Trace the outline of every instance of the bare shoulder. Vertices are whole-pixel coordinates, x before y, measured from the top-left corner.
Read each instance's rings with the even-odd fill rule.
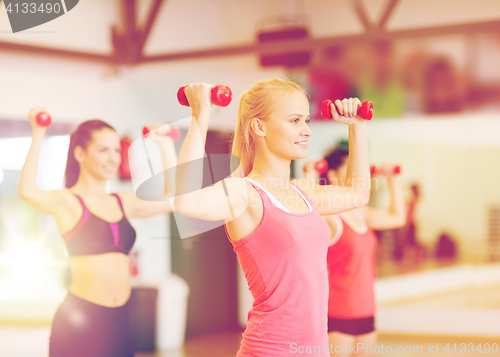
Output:
[[[224,193],[232,198],[237,198],[246,200],[248,193],[247,195],[249,185],[248,181],[238,177],[231,177],[222,180],[216,183],[214,187],[224,190]]]
[[[116,192],[116,193],[120,198],[123,201],[129,201],[133,200],[137,197],[135,194],[128,191],[119,191],[121,192]]]
[[[123,206],[128,209],[133,206],[137,199],[138,199],[136,195],[134,193],[127,191],[120,191],[114,193],[119,197],[121,201]]]
[[[307,179],[295,179],[290,181],[292,183],[301,189],[306,192],[311,192],[318,188],[320,186],[313,182]]]
[[[68,188],[64,188],[62,189],[50,191],[57,197],[58,197],[59,201],[64,208],[69,208],[74,207],[79,205],[79,202],[77,197]]]
[[[308,184],[312,183],[312,182],[304,178],[300,179],[294,179],[290,181],[292,183],[302,188],[304,186]]]
[[[224,179],[216,183],[216,185],[226,185],[229,189],[229,187],[234,189],[235,188],[239,188],[246,187],[246,183],[249,182],[243,179],[244,178],[236,177],[231,177]]]
[[[50,191],[54,197],[57,197],[58,204],[54,206],[52,214],[56,220],[60,232],[65,232],[75,225],[75,223],[82,214],[82,207],[77,197],[67,188],[62,189]]]
[[[227,229],[231,240],[240,240],[255,230],[262,218],[263,214],[263,204],[259,193],[249,181],[239,178],[235,178],[232,182],[227,184],[230,187],[228,191],[231,195],[231,190],[237,190],[237,194],[244,206],[240,214],[236,213],[236,217],[230,221],[226,221],[227,225]]]
[[[217,185],[225,185],[225,194],[229,197],[232,202],[237,202],[243,205],[244,209],[241,213],[246,212],[250,214],[257,213],[262,210],[262,200],[258,191],[256,190],[251,182],[242,178],[233,177],[233,178],[226,179],[216,184]]]

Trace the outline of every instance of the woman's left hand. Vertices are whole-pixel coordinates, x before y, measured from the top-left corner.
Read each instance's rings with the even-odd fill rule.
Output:
[[[361,101],[357,98],[346,98],[341,101],[340,100],[336,100],[331,109],[332,116],[334,121],[338,123],[342,123],[348,125],[355,124],[357,121],[362,122],[365,120],[360,117],[362,116],[358,116],[358,107],[361,106]]]

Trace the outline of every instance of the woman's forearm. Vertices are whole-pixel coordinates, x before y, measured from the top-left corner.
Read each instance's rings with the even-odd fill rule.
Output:
[[[349,126],[349,155],[347,161],[346,181],[345,182],[346,186],[350,187],[363,194],[366,199],[366,203],[368,202],[370,189],[370,174],[368,158],[367,135],[366,130],[366,126],[364,122],[358,122]]]
[[[391,196],[391,203],[389,211],[393,216],[397,219],[401,226],[405,224],[406,218],[406,210],[405,201],[402,188],[397,177],[395,176],[388,176],[389,187]]]
[[[205,154],[205,145],[208,126],[209,113],[204,113],[193,116],[188,132],[183,144],[178,158],[175,179],[176,194],[175,195],[175,208],[181,211],[192,210],[197,207],[197,193],[202,188],[203,174],[203,162]]]
[[[25,163],[21,171],[20,176],[18,189],[18,193],[21,198],[29,197],[36,189],[36,183],[39,155],[42,142],[44,137],[44,133],[38,132],[33,135],[31,144]]]
[[[165,174],[164,178],[165,188],[165,194],[168,199],[168,190],[169,192],[168,186],[172,192],[175,185],[175,168],[177,164],[177,154],[175,149],[175,145],[172,139],[168,142],[164,143],[160,145],[160,150],[161,152],[164,169]]]

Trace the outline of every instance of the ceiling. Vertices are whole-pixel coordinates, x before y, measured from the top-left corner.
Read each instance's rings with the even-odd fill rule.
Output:
[[[317,49],[352,42],[474,32],[500,32],[500,1],[495,0],[254,0],[80,0],[75,8],[63,16],[37,27],[16,33],[12,33],[6,12],[0,9],[0,51],[13,51],[115,63],[137,64],[145,62],[162,61],[232,55],[247,53],[271,53],[293,48]],[[307,24],[311,38],[304,40],[290,40],[275,44],[256,43],[256,35],[259,30],[291,20]]]

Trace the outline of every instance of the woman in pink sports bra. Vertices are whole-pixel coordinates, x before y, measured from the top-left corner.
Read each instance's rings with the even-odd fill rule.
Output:
[[[391,205],[388,211],[367,206],[334,215],[327,215],[323,216],[331,231],[327,260],[329,284],[328,319],[329,342],[332,347],[332,356],[370,356],[377,342],[376,332],[374,324],[375,306],[374,286],[376,275],[375,253],[376,237],[373,230],[386,230],[400,227],[405,224],[406,217],[404,197],[397,176],[393,175],[392,164],[383,164],[380,174],[388,179],[391,196]],[[348,149],[342,146],[338,146],[325,156],[329,169],[320,179],[325,183],[344,185],[349,153]],[[307,177],[312,180],[317,181],[319,177],[318,173],[313,170],[314,161],[309,161],[306,165]],[[352,354],[350,346],[364,346]]]
[[[365,121],[356,115],[359,100],[355,98],[338,100],[330,107],[335,121],[349,126],[349,138],[352,149],[349,159],[349,186],[338,187],[318,185],[305,179],[290,180],[290,160],[305,158],[307,153],[307,142],[312,134],[309,128],[309,101],[303,89],[295,83],[275,78],[257,82],[240,97],[237,123],[232,148],[234,176],[220,181],[213,186],[202,189],[202,173],[195,163],[202,163],[205,142],[211,109],[210,92],[212,85],[201,83],[189,85],[185,91],[193,113],[191,124],[179,156],[177,171],[175,207],[182,214],[206,220],[224,220],[227,233],[237,255],[254,299],[253,306],[249,314],[238,357],[274,357],[293,356],[303,352],[310,356],[329,356],[327,318],[328,288],[326,259],[330,230],[319,214],[334,214],[365,205],[368,199],[370,187]]]
[[[121,148],[119,136],[111,126],[100,120],[91,120],[81,123],[71,135],[65,178],[65,189],[46,191],[36,188],[37,169],[40,147],[47,128],[36,123],[36,116],[43,108],[35,108],[28,113],[33,132],[31,147],[20,176],[18,191],[20,197],[38,211],[53,216],[67,247],[72,281],[67,295],[55,314],[52,324],[49,351],[50,357],[133,357],[128,328],[127,304],[131,291],[129,280],[129,253],[135,240],[135,232],[127,218],[149,216],[173,211],[169,201],[153,202],[140,200],[134,194],[127,192],[109,195],[107,191],[107,183],[116,173],[121,161]],[[160,146],[166,168],[175,165],[175,148],[171,138],[161,135],[161,131],[169,129],[163,127],[151,132],[151,136]]]

